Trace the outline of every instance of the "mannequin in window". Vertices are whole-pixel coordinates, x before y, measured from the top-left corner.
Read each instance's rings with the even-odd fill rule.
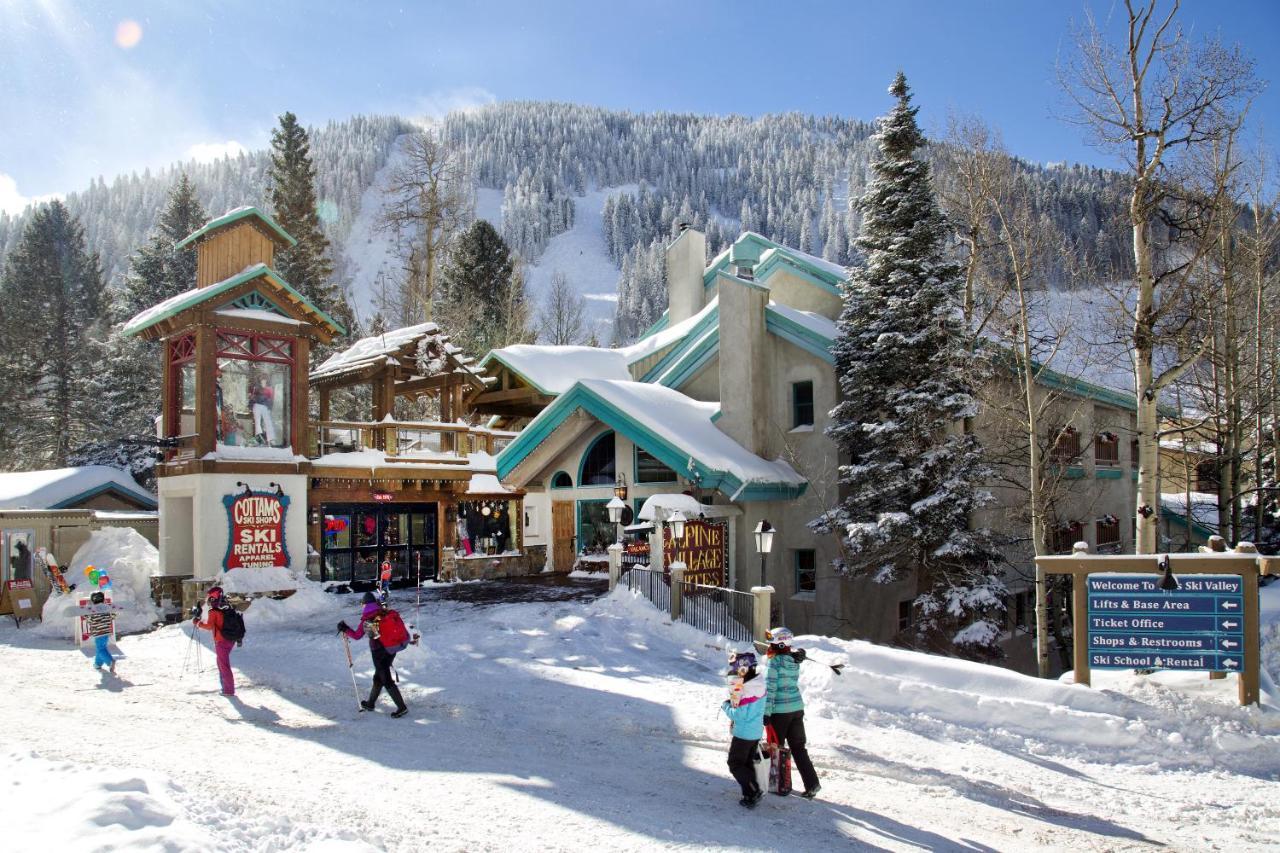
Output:
[[[258,441],[269,446],[276,446],[276,433],[271,410],[274,400],[274,389],[270,387],[267,378],[261,377],[250,390],[249,400],[253,417],[255,437]]]

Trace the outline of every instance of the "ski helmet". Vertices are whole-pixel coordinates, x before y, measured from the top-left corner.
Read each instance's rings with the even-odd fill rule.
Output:
[[[224,595],[222,587],[218,586],[212,586],[207,592],[206,596],[208,601],[213,602],[219,602],[223,599]]]
[[[96,604],[100,604],[105,601],[105,597],[104,593],[100,592],[93,592],[90,597],[91,603]]]
[[[754,651],[749,650],[740,652],[731,652],[729,656],[729,674],[743,674],[757,666],[757,658]]]
[[[377,603],[377,598],[373,592],[369,591],[365,592],[362,598],[362,604],[366,605],[372,603]]]
[[[771,645],[776,646],[789,647],[794,639],[794,633],[789,629],[781,626],[773,628],[766,632],[766,639]]]

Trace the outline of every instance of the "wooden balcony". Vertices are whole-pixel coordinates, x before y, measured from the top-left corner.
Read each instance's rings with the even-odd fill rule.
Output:
[[[311,423],[311,458],[336,454],[373,450],[384,452],[386,462],[449,464],[466,464],[470,454],[484,452],[492,455],[501,450],[515,434],[454,423],[423,421],[399,421],[387,419],[380,421],[320,421]]]

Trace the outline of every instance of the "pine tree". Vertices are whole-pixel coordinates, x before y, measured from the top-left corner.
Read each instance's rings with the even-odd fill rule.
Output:
[[[900,72],[889,90],[898,103],[880,122],[877,138],[880,154],[861,206],[865,216],[857,244],[865,259],[849,280],[833,353],[842,396],[827,432],[849,461],[839,469],[845,499],[813,523],[815,530],[842,534],[847,572],[886,583],[917,572],[921,592],[915,603],[916,618],[907,640],[924,647],[951,650],[979,658],[999,656],[997,615],[1002,609],[1003,586],[993,573],[993,553],[983,532],[970,530],[970,513],[991,499],[978,485],[988,474],[975,438],[957,428],[962,419],[974,413],[975,403],[959,311],[962,285],[958,267],[944,255],[947,226],[932,188],[929,165],[914,154],[924,143],[904,75]]]
[[[186,174],[182,173],[170,192],[168,200],[145,245],[137,250],[130,259],[130,265],[120,297],[114,304],[116,322],[125,322],[133,316],[172,296],[196,287],[196,250],[191,246],[175,253],[174,245],[201,227],[209,218],[196,195],[194,186]]]
[[[443,271],[437,293],[436,316],[457,345],[478,357],[495,348],[519,342],[528,335],[523,323],[511,324],[512,318],[527,318],[528,309],[523,291],[523,275],[518,275],[516,261],[504,240],[487,220],[480,219],[472,223],[454,242],[449,262]]]
[[[5,305],[0,330],[0,391],[9,406],[0,435],[7,463],[15,468],[66,467],[72,450],[94,431],[99,412],[88,385],[102,358],[99,323],[105,297],[98,257],[86,251],[83,230],[61,202],[54,201],[36,209],[6,262],[0,286],[0,304]]]
[[[348,329],[352,326],[352,312],[344,291],[333,282],[334,267],[329,257],[329,241],[321,226],[316,193],[316,171],[311,156],[309,135],[290,111],[280,116],[280,127],[273,131],[271,140],[270,197],[273,214],[283,229],[297,240],[296,246],[277,252],[275,256],[275,270],[311,302]]]

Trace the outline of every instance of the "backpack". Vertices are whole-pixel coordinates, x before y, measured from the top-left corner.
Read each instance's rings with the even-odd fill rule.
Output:
[[[404,650],[410,643],[410,634],[397,611],[388,609],[380,617],[378,627],[378,639],[388,653],[395,654]]]
[[[234,607],[226,606],[220,610],[222,617],[221,633],[224,640],[241,643],[246,633],[245,624],[242,616]]]

